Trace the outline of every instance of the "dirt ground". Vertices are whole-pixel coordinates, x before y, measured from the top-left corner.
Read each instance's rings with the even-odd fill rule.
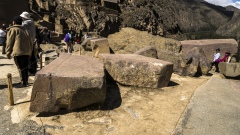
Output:
[[[118,85],[121,97],[120,102],[121,103],[120,107],[108,111],[90,107],[86,107],[85,109],[78,110],[56,114],[43,114],[33,113],[29,111],[30,101],[32,86],[25,88],[17,89],[13,88],[15,99],[15,106],[8,106],[7,95],[7,89],[5,80],[7,72],[14,72],[15,82],[19,80],[17,70],[14,64],[13,60],[8,60],[1,57],[0,64],[0,72],[1,70],[0,78],[1,82],[0,99],[2,99],[1,104],[1,117],[7,117],[5,118],[0,118],[0,122],[2,123],[2,131],[0,128],[0,134],[10,134],[11,128],[6,128],[13,125],[19,128],[15,131],[22,134],[35,133],[64,135],[106,135],[121,135],[125,134],[138,135],[170,135],[175,128],[181,116],[190,100],[192,95],[196,89],[198,87],[206,82],[211,77],[207,76],[203,76],[196,78],[179,76],[173,73],[168,87],[160,89],[137,88]],[[29,77],[33,81],[35,77]]]

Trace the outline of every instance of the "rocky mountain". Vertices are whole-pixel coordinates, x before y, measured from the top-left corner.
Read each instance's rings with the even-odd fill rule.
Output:
[[[40,25],[53,29],[60,33],[64,33],[70,29],[79,33],[81,29],[83,31],[88,31],[98,33],[102,36],[107,37],[108,35],[116,32],[123,27],[131,27],[139,30],[146,31],[152,34],[180,39],[194,39],[209,38],[232,37],[237,39],[240,37],[238,26],[240,25],[238,17],[240,10],[231,6],[225,7],[218,6],[208,3],[203,0],[29,0],[29,10],[32,12],[34,20]]]

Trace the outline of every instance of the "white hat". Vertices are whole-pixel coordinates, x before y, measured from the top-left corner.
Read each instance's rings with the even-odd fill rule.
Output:
[[[30,19],[30,14],[27,12],[23,12],[20,16],[23,18],[28,19]]]

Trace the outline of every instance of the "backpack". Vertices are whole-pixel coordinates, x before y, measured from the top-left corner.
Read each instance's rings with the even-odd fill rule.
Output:
[[[65,43],[66,42],[69,42],[71,37],[69,37],[71,36],[67,33],[64,38]]]

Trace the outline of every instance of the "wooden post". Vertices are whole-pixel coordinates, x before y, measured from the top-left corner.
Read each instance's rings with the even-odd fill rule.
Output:
[[[40,56],[40,69],[42,69],[42,55],[43,53],[41,51]]]
[[[8,95],[9,103],[11,106],[14,105],[14,99],[13,95],[12,82],[12,76],[9,72],[7,75],[8,91]]]
[[[79,55],[81,55],[81,47],[79,47]]]

